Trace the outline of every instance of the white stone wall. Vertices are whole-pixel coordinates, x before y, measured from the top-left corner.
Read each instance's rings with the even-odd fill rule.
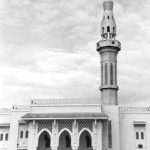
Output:
[[[120,143],[119,128],[119,113],[118,106],[116,106],[106,105],[102,107],[103,114],[104,113],[108,115],[108,119],[111,121],[112,130],[111,128],[112,134],[112,148],[110,148],[112,150],[123,150],[121,149],[120,148]],[[104,122],[103,125],[103,150],[107,150],[110,149],[108,147],[108,129],[107,122]]]
[[[146,145],[141,149],[144,150],[149,150],[150,148],[150,141],[149,143],[150,137],[150,109],[147,107],[141,108],[143,107],[125,107],[120,109],[120,138],[121,150],[138,150],[141,148],[138,149],[137,146],[138,142],[140,144]],[[137,141],[136,139],[135,130],[141,130],[142,127],[142,130],[146,130],[145,131],[144,139],[140,141],[141,140]],[[135,124],[136,122],[136,126]]]
[[[28,145],[28,137],[26,137],[26,132],[28,131],[29,133],[29,129],[28,124],[23,123],[19,123],[19,127],[18,131],[19,129],[18,134],[18,142],[19,146],[18,144],[19,149],[27,149]],[[23,136],[21,139],[21,132],[23,132]]]
[[[19,122],[22,116],[29,112],[29,107],[23,106],[14,106],[14,107],[11,111],[10,126],[9,140],[8,145],[8,150],[17,150],[19,147]]]
[[[0,135],[3,134],[3,140],[0,141],[0,150],[7,150],[8,148],[9,132],[9,127],[7,126],[4,127],[3,125],[1,128],[0,126]],[[6,140],[6,134],[8,134],[8,140]]]

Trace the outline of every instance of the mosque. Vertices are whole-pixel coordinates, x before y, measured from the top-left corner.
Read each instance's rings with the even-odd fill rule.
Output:
[[[104,12],[101,23],[101,39],[97,44],[97,50],[101,58],[101,85],[100,89],[101,93],[101,100],[90,99],[92,100],[84,99],[33,99],[28,107],[20,105],[14,106],[10,109],[0,109],[0,150],[150,150],[150,107],[122,107],[118,105],[118,95],[117,74],[117,55],[121,48],[121,43],[116,38],[116,26],[113,11],[113,6],[114,4],[112,0],[105,0],[103,3]]]

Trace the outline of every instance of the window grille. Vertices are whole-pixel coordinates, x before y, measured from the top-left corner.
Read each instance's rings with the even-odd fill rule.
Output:
[[[50,131],[51,133],[52,131],[52,121],[41,121],[43,122],[38,122],[38,131],[39,133],[42,129],[46,129]]]
[[[84,121],[79,121],[78,132],[80,132],[83,128],[87,128],[93,132],[93,128],[92,124],[93,126],[93,121],[91,120],[82,120]]]
[[[69,121],[68,119],[68,121],[66,120],[64,121],[59,121],[58,124],[58,131],[59,133],[62,129],[66,128],[69,129],[72,133],[72,127],[73,121]]]

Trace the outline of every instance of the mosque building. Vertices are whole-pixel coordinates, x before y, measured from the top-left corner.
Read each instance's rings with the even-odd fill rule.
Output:
[[[103,3],[104,12],[101,23],[101,39],[97,44],[97,50],[101,58],[101,84],[100,88],[101,94],[101,100],[91,99],[92,100],[84,99],[33,99],[28,106],[16,105],[9,109],[0,109],[0,150],[150,150],[150,107],[128,107],[118,106],[118,90],[119,88],[117,84],[117,55],[121,48],[121,43],[116,38],[116,25],[113,10],[113,6],[114,4],[112,0],[105,0]]]

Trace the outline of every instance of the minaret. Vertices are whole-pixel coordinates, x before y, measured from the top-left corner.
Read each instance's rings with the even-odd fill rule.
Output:
[[[100,86],[101,94],[101,103],[107,105],[117,105],[118,103],[118,97],[117,90],[118,92],[117,79],[117,55],[121,48],[121,43],[115,39],[116,37],[116,25],[113,13],[113,1],[111,0],[105,0],[103,3],[104,12],[103,17],[101,23],[101,34],[102,40],[100,40],[97,44],[97,50],[99,53],[101,57],[101,88]]]

